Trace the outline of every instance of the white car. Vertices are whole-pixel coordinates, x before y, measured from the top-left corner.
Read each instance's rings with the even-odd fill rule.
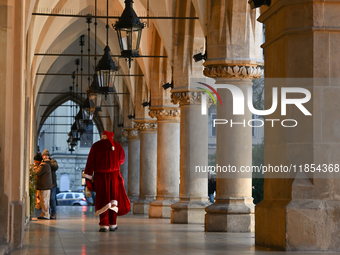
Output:
[[[63,205],[82,206],[87,206],[88,204],[87,202],[84,194],[79,192],[62,192],[58,194],[57,193],[57,197],[58,205],[63,206]]]

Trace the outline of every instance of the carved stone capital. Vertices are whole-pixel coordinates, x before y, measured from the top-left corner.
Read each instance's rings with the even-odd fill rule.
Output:
[[[136,123],[134,126],[135,129],[141,131],[155,131],[157,128],[157,123],[151,123],[145,122],[147,123]]]
[[[201,105],[202,101],[202,93],[206,93],[204,92],[186,91],[184,92],[173,92],[171,95],[171,102],[175,104],[180,104],[181,106],[186,105]],[[208,108],[214,103],[212,98],[211,97],[207,97],[207,104]]]
[[[122,145],[127,143],[128,142],[128,138],[122,135],[116,135],[118,136],[114,135],[114,140],[121,144]]]
[[[151,109],[149,112],[149,116],[152,118],[157,118],[158,122],[160,120],[173,121],[178,122],[180,119],[180,109],[176,108],[161,108],[159,109]]]
[[[224,66],[220,65],[222,66],[206,66],[204,70],[204,75],[213,78],[244,78],[257,79],[262,77],[263,75],[263,71],[260,67],[246,66]]]
[[[128,138],[129,139],[137,139],[139,137],[139,133],[138,130],[137,130],[133,128],[125,128],[123,132],[122,133],[123,136]]]

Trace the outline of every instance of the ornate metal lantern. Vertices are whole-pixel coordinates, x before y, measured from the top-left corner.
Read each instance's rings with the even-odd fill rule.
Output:
[[[98,83],[99,87],[106,88],[108,88],[108,91],[113,91],[113,88],[116,75],[119,68],[116,66],[110,54],[110,49],[108,45],[104,48],[104,54],[100,60],[96,68]]]
[[[133,8],[133,0],[125,0],[125,8],[121,16],[114,26],[115,31],[116,30],[118,38],[121,51],[121,57],[125,58],[129,63],[129,69],[131,66],[131,62],[134,57],[139,57],[139,49],[142,31],[145,25],[139,19]]]

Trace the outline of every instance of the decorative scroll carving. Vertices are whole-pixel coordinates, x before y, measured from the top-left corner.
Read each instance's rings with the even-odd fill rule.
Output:
[[[138,138],[139,134],[138,130],[136,130],[132,128],[126,128],[122,133],[123,136],[128,138],[129,139],[134,139]]]
[[[157,118],[157,120],[179,120],[180,116],[180,110],[178,109],[154,109],[149,111],[149,116],[152,118]]]
[[[201,96],[203,92],[197,92],[188,91],[184,92],[173,92],[171,96],[171,102],[175,104],[186,105],[201,105],[201,100],[202,96]],[[208,108],[214,103],[212,98],[211,97],[207,97],[207,104]]]
[[[246,78],[257,79],[262,77],[263,75],[263,71],[260,67],[246,66],[206,66],[204,70],[204,75],[213,78]]]
[[[135,129],[140,130],[156,130],[157,128],[157,123],[136,123],[134,126]]]
[[[124,144],[128,142],[128,138],[122,135],[116,136],[115,134],[114,139],[114,140],[121,144]]]

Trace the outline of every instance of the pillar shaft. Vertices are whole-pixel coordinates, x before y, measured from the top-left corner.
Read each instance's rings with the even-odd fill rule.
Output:
[[[125,161],[120,167],[120,171],[124,181],[124,187],[127,192],[128,192],[128,163],[129,161],[128,138],[123,136],[118,136],[117,139],[115,134],[114,140],[118,141],[121,145],[124,151],[125,155]]]
[[[134,214],[149,214],[149,203],[155,200],[157,189],[157,123],[139,123],[134,126],[139,130],[140,140],[140,192],[139,199],[134,202],[133,211]]]
[[[170,218],[171,210],[171,205],[178,201],[179,193],[179,168],[180,148],[179,150],[180,128],[179,118],[180,112],[175,108],[168,109],[152,109],[149,114],[152,118],[157,117],[158,132],[157,137],[157,193],[156,200],[150,203],[149,218]]]
[[[25,46],[26,39],[25,34],[26,30],[25,15],[25,2],[19,1],[1,1],[0,6],[0,68],[1,106],[3,110],[0,115],[0,123],[1,138],[0,147],[4,148],[0,155],[0,213],[1,217],[0,228],[0,242],[5,244],[9,243],[12,249],[22,248],[24,240],[25,217],[30,216],[25,214],[25,203],[29,203],[29,199],[25,191],[25,187],[28,182],[25,178],[25,174],[28,170],[28,165],[24,164],[27,150],[24,150],[25,145],[25,133],[29,128],[25,122],[25,112],[29,116],[27,109],[27,104],[23,103],[26,99],[26,94],[29,95],[30,89],[25,86],[25,80],[24,71],[26,57]]]
[[[212,231],[241,232],[250,232],[254,231],[254,205],[251,191],[252,183],[252,177],[251,173],[238,173],[242,166],[252,166],[252,131],[247,122],[252,119],[252,113],[248,110],[247,101],[248,88],[252,86],[251,77],[244,76],[243,78],[216,78],[217,92],[221,98],[223,105],[217,104],[217,118],[229,121],[223,125],[217,125],[217,147],[216,160],[217,166],[224,167],[234,167],[237,173],[217,172],[217,181],[216,202],[208,207],[205,221],[205,231]],[[233,104],[236,97],[233,100],[233,95],[229,89],[227,89],[227,84],[235,86],[237,90],[243,93],[244,97],[244,114],[240,115],[234,115],[233,108]]]
[[[207,180],[207,173],[195,173],[195,166],[208,166],[208,116],[201,114],[201,92],[186,92],[176,92],[172,94],[172,100],[174,104],[180,103],[181,116],[180,139],[180,150],[181,154],[180,165],[180,201],[173,205],[172,204],[171,219],[171,223],[204,223],[205,211],[205,207],[209,205],[208,199]]]
[[[140,140],[138,135],[138,131],[131,128],[127,129],[125,129],[123,133],[124,136],[128,137],[128,195],[131,201],[132,202],[133,202],[139,198],[139,180],[140,158]]]
[[[248,124],[248,121],[252,119],[252,115],[248,108],[245,99],[245,111],[244,115],[233,115],[233,100],[231,92],[227,89],[223,88],[218,88],[217,91],[221,98],[224,106],[218,105],[217,108],[217,119],[225,119],[229,122],[224,125],[217,125],[217,148],[216,161],[219,166],[230,166],[235,167],[240,170],[242,166],[252,166],[252,132],[251,128]],[[231,178],[225,173],[217,172],[217,200],[223,200],[231,198],[236,198],[245,197],[250,198],[252,195],[251,186],[252,188],[252,173],[233,173]],[[237,81],[234,79],[216,79],[216,83],[220,84],[223,83],[236,85],[236,86],[241,89],[246,98],[248,87],[252,85],[251,80],[241,80]]]

